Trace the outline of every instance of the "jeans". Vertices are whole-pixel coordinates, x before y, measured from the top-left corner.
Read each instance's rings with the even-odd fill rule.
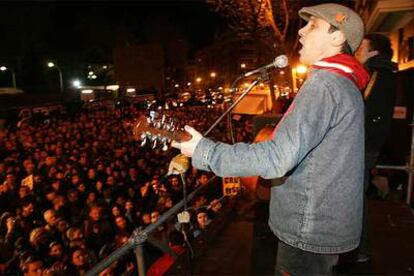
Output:
[[[333,266],[337,264],[338,260],[338,254],[318,254],[305,251],[291,246],[279,241],[278,245],[276,267],[275,275],[280,276],[286,276],[290,275],[294,276],[309,275],[331,275],[333,274],[332,270]]]

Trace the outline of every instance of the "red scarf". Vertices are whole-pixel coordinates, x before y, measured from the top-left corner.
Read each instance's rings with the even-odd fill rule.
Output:
[[[345,77],[349,79],[354,82],[357,87],[362,91],[366,86],[369,81],[370,76],[366,70],[353,56],[346,54],[339,54],[326,58],[314,63],[311,68],[327,70],[335,73]]]

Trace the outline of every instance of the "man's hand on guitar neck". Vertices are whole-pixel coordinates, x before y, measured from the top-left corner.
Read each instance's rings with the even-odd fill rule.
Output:
[[[189,157],[192,157],[196,147],[201,139],[203,138],[202,134],[197,131],[193,128],[187,125],[183,128],[193,137],[188,141],[184,142],[179,142],[173,141],[171,144],[172,147],[176,148],[181,150],[181,153]]]

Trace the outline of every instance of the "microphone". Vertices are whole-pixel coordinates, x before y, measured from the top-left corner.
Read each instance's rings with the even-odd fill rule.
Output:
[[[179,154],[172,158],[172,159],[169,165],[168,172],[166,175],[166,176],[183,174],[187,171],[190,165],[189,158],[187,157],[183,154]]]
[[[245,73],[243,76],[243,77],[247,77],[268,69],[273,68],[283,68],[287,66],[288,64],[288,59],[286,55],[280,55],[276,57],[273,62],[269,64],[256,69]]]

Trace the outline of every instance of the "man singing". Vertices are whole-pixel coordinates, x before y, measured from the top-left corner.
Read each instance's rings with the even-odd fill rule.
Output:
[[[336,4],[323,4],[315,6],[302,8],[298,13],[308,24],[298,31],[302,47],[299,53],[301,62],[311,66],[310,75],[275,130],[270,141],[253,144],[238,143],[234,145],[214,142],[204,137],[191,127],[186,126],[185,130],[192,135],[192,140],[180,143],[174,142],[173,146],[180,149],[182,153],[192,158],[192,165],[199,169],[211,171],[220,176],[245,176],[258,175],[267,179],[272,179],[287,176],[286,181],[280,185],[274,185],[271,190],[269,226],[279,239],[276,270],[276,275],[324,275],[332,273],[332,267],[337,263],[338,254],[352,250],[358,246],[361,232],[364,164],[364,107],[360,89],[364,88],[370,76],[361,65],[352,55],[359,45],[364,35],[364,27],[361,18],[349,8]]]

